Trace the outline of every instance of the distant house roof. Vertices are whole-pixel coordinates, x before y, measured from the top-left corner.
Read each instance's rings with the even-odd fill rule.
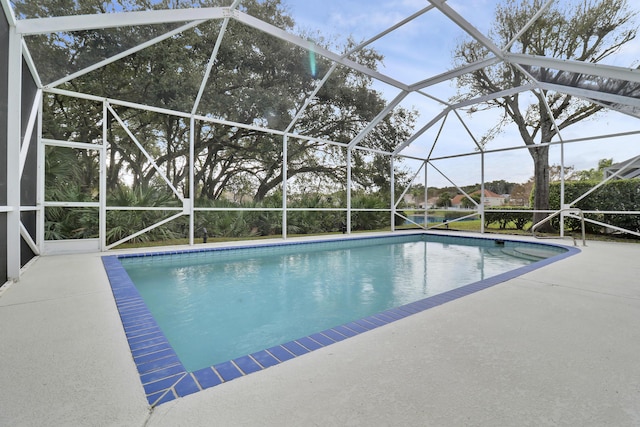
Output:
[[[461,194],[457,195],[451,199],[451,205],[454,206],[460,205],[463,199],[467,198],[466,197],[465,195],[464,195]]]
[[[489,190],[485,189],[484,194],[485,198],[505,198],[504,196],[500,195]],[[459,204],[466,196],[462,194],[458,194],[458,195],[451,199],[452,204]],[[481,195],[481,190],[477,190],[469,194],[470,196]]]
[[[487,198],[504,198],[503,196],[486,189],[484,191],[484,196]],[[475,192],[471,195],[480,194],[480,191],[477,191]]]
[[[487,204],[491,206],[492,205],[498,205],[502,203],[505,198],[504,196],[495,193],[489,190],[485,189],[484,192],[484,196]],[[451,205],[454,207],[459,207],[464,199],[466,199],[466,196],[462,194],[458,194],[451,199]],[[479,196],[481,193],[480,189],[468,194],[471,196]]]
[[[624,168],[624,170],[615,177],[622,179],[628,179],[640,177],[640,156],[636,156],[636,157],[614,164],[604,169],[604,178],[608,178]]]

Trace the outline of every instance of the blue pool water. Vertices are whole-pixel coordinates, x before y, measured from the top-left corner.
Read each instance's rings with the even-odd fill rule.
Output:
[[[164,256],[121,258],[120,261],[186,370],[192,372],[306,336],[500,274],[561,253],[566,249],[551,246],[478,239],[451,238],[421,234],[397,237],[356,239],[309,244],[275,245],[245,249],[229,249]]]

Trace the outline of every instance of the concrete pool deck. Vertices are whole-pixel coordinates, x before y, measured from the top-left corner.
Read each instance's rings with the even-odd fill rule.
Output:
[[[242,378],[152,408],[148,406],[124,333],[99,253],[40,257],[25,269],[20,281],[3,290],[0,296],[0,425],[23,426],[59,425],[64,426],[247,426],[296,425],[347,426],[427,425],[522,426],[529,425],[640,426],[640,244],[588,241],[581,253],[490,288],[428,310]],[[572,244],[567,240],[551,240],[555,243]]]

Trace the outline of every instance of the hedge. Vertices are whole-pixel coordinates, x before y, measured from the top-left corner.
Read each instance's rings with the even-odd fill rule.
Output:
[[[586,211],[640,211],[640,178],[613,180],[608,182],[582,200],[571,206]],[[635,231],[640,231],[640,215],[602,214],[585,214],[585,217],[610,224],[619,227]],[[571,202],[584,194],[596,185],[598,181],[565,182],[565,202]],[[551,183],[550,188],[550,209],[560,209],[560,183]],[[566,228],[578,230],[581,224],[578,219],[568,218],[565,223]],[[602,232],[601,227],[586,222],[585,229],[590,232]],[[557,226],[558,219],[553,224]]]
[[[523,207],[515,207],[503,206],[495,209],[502,211],[506,211],[515,210],[512,212],[498,212],[494,211],[490,208],[485,210],[485,226],[487,227],[492,223],[498,224],[500,229],[505,229],[511,222],[517,230],[523,230],[527,223],[531,222],[533,217],[532,212],[516,212],[516,210],[522,211]]]

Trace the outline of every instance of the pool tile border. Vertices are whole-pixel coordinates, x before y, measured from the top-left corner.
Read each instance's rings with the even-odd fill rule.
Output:
[[[398,320],[485,289],[581,252],[578,248],[559,245],[553,245],[492,238],[446,236],[423,233],[413,233],[402,236],[426,235],[437,240],[449,237],[448,242],[478,240],[493,242],[497,240],[541,246],[550,246],[564,248],[565,252],[511,271],[439,294],[322,331],[257,352],[192,372],[187,371],[158,325],[120,262],[120,258],[143,257],[172,254],[194,253],[273,246],[320,243],[328,241],[310,241],[247,246],[164,252],[156,252],[128,255],[111,255],[102,257],[103,263],[136,367],[149,404],[153,407],[267,368]],[[356,239],[378,239],[387,237],[374,236]]]

